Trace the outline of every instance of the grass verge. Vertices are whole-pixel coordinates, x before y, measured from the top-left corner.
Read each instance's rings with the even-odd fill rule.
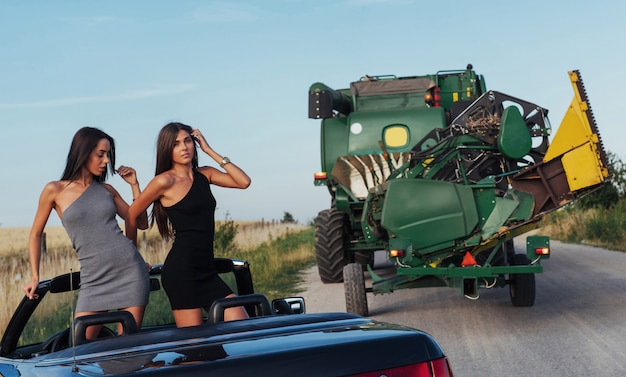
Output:
[[[249,262],[254,284],[255,291],[265,294],[269,300],[279,297],[295,295],[299,293],[297,286],[301,282],[300,271],[315,264],[314,228],[310,227],[297,232],[289,232],[270,241],[265,242],[254,248],[237,252],[230,255],[216,255],[219,256],[245,260]]]
[[[609,209],[601,208],[595,208],[580,210],[573,206],[566,207],[547,216],[540,224],[542,234],[549,236],[553,239],[568,243],[583,244],[619,251],[626,251],[626,234],[624,230],[626,226],[626,200],[622,199]]]

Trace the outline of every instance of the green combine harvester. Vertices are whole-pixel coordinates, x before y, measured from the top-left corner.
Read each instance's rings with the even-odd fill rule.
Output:
[[[321,83],[314,83],[309,90],[309,118],[321,120],[321,172],[315,173],[315,184],[327,187],[331,197],[330,208],[321,211],[316,219],[316,255],[320,278],[325,283],[344,282],[347,312],[368,316],[366,292],[389,293],[399,289],[444,286],[456,288],[467,298],[478,299],[478,289],[508,286],[513,306],[533,306],[535,299],[535,274],[542,272],[541,261],[550,257],[549,237],[535,235],[526,237],[526,253],[515,253],[513,238],[535,228],[543,216],[599,188],[609,179],[608,163],[579,71],[568,72],[575,95],[552,142],[547,108],[486,88],[485,81],[469,64],[466,69],[441,71],[431,75],[406,77],[384,76],[365,76],[345,89],[335,90]],[[395,268],[394,276],[380,277],[373,270],[374,252],[385,249]],[[365,287],[364,271],[369,271],[373,286]]]

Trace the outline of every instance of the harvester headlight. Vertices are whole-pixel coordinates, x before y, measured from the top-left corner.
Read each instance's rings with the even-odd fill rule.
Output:
[[[409,142],[409,132],[407,127],[403,125],[392,125],[387,127],[383,131],[383,139],[387,147],[395,148],[399,148],[407,146]]]

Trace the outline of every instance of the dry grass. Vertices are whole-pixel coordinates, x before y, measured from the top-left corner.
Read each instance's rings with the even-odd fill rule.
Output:
[[[3,332],[15,308],[23,296],[22,287],[27,283],[30,278],[30,270],[27,252],[27,247],[22,250],[19,250],[13,254],[4,253],[0,254],[0,285],[2,288],[0,291],[0,301],[6,304],[0,307],[0,332]],[[69,244],[69,239],[68,244],[64,246],[60,246],[54,249],[48,248],[48,252],[41,258],[40,273],[42,280],[48,278],[70,271],[77,271],[79,268],[78,260]]]
[[[0,228],[0,257],[5,256],[14,255],[22,253],[27,253],[28,249],[28,243],[30,228],[26,227],[20,227],[18,228]],[[62,226],[56,226],[54,227],[48,227],[45,229],[47,249],[53,249],[71,246],[71,242],[65,230]]]
[[[237,234],[235,238],[235,243],[244,250],[247,250],[286,234],[290,232],[302,230],[308,227],[293,223],[263,222],[250,222],[236,222],[237,227]],[[223,222],[218,222],[215,226],[219,226]]]
[[[6,304],[0,308],[0,333],[3,332],[15,308],[23,296],[22,288],[30,278],[30,270],[28,258],[28,244],[29,228],[0,228],[0,291],[0,301]],[[79,270],[79,264],[69,238],[62,226],[45,228],[47,252],[41,259],[40,276],[41,280],[48,279],[66,272]],[[246,251],[290,232],[302,230],[307,227],[296,224],[291,224],[260,222],[242,222],[234,221],[238,228],[235,242],[244,255]],[[148,263],[155,264],[163,263],[171,245],[162,241],[155,227],[139,234],[139,251]],[[233,254],[234,259],[240,257]]]

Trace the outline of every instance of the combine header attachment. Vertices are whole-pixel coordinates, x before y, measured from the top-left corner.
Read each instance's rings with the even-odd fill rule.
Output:
[[[525,253],[515,254],[513,238],[534,228],[544,215],[600,187],[609,177],[607,160],[579,72],[569,72],[575,96],[552,142],[547,108],[498,92],[486,90],[484,78],[473,71],[471,65],[464,71],[441,71],[433,75],[415,77],[367,76],[343,90],[334,90],[318,82],[309,89],[309,118],[322,118],[321,137],[322,172],[316,174],[315,185],[326,185],[331,195],[331,208],[320,212],[316,222],[316,251],[320,278],[326,283],[344,281],[347,311],[367,316],[366,292],[387,293],[398,289],[443,286],[458,288],[465,297],[477,299],[479,288],[508,287],[514,306],[532,306],[535,298],[534,274],[542,271],[541,260],[549,258],[549,238],[541,236],[528,236]],[[374,251],[385,249],[396,268],[395,276],[382,278],[371,269]],[[363,271],[368,268],[373,284],[365,289]]]

